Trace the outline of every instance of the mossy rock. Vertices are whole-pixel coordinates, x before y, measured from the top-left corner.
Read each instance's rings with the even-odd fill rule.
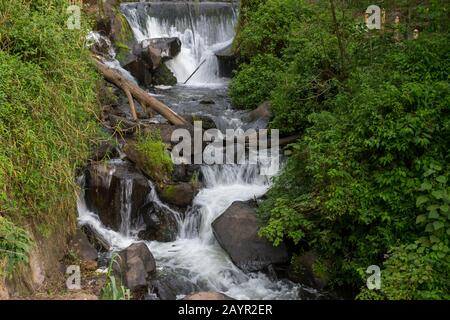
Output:
[[[153,73],[153,80],[152,78],[153,85],[168,85],[172,86],[177,84],[177,80],[173,73],[172,72],[165,64],[161,64]]]
[[[198,189],[193,183],[181,182],[180,183],[163,185],[159,189],[159,195],[162,201],[179,208],[185,208],[192,204],[194,198],[198,191]]]

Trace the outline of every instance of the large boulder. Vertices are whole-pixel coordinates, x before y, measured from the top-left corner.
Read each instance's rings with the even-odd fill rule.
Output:
[[[147,86],[147,87],[152,85],[153,77],[151,72],[154,65],[148,63],[147,61],[135,55],[131,55],[127,60],[123,62],[123,68],[130,72],[130,73],[136,80],[141,86]]]
[[[268,240],[261,238],[258,234],[259,225],[255,209],[249,203],[245,202],[236,201],[220,216],[212,223],[213,231],[217,240],[222,247],[229,255],[234,263],[242,270],[248,272],[260,271],[272,264],[283,264],[287,263],[289,259],[287,249],[283,243],[276,248]]]
[[[119,253],[120,259],[116,259],[118,263],[114,263],[114,271],[121,278],[121,283],[132,291],[136,291],[148,286],[148,283],[152,275],[156,270],[156,264],[153,255],[145,244],[146,243],[134,243]]]
[[[139,214],[143,221],[145,225],[145,229],[138,233],[141,239],[150,241],[154,240],[162,242],[168,242],[176,240],[177,228],[177,222],[175,217],[173,213],[168,209],[160,205],[155,202],[150,202],[139,209]]]
[[[114,230],[122,232],[126,232],[126,228],[131,226],[135,223],[138,216],[138,211],[147,201],[147,197],[151,190],[150,185],[146,177],[139,172],[133,165],[128,162],[122,161],[123,162],[105,163],[93,163],[89,165],[85,172],[86,180],[86,186],[85,197],[88,210],[97,214],[104,225]],[[122,221],[123,217],[130,221]]]
[[[236,57],[233,53],[232,50],[232,46],[231,44],[223,48],[214,53],[215,54],[218,60],[219,70],[219,76],[222,77],[230,77],[233,75],[233,71],[237,69]]]
[[[191,294],[183,298],[185,299],[182,300],[236,300],[222,293],[216,292],[199,292],[197,293]]]
[[[116,59],[122,63],[131,53],[132,49],[135,45],[135,39],[131,28],[125,16],[121,13],[120,6],[121,0],[103,0],[99,6],[99,12],[96,16],[96,25],[95,29],[107,35],[112,41],[116,50]]]
[[[159,57],[164,60],[172,59],[180,53],[181,49],[181,42],[179,38],[175,37],[164,37],[160,38],[155,38],[143,40],[141,43],[141,47],[143,48],[143,54],[149,53],[154,56],[155,55]]]

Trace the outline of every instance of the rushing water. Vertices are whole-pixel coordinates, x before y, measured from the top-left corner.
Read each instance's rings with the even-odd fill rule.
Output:
[[[211,223],[219,216],[235,201],[246,201],[263,196],[270,187],[270,177],[261,175],[259,166],[251,164],[202,166],[201,170],[205,187],[197,194],[190,209],[184,214],[173,210],[160,201],[153,187],[147,199],[165,208],[175,217],[178,224],[178,234],[175,241],[165,243],[154,241],[146,243],[155,257],[160,271],[172,271],[193,283],[203,291],[219,291],[237,299],[299,299],[299,287],[288,281],[273,281],[262,273],[245,273],[236,267],[217,242],[213,234]],[[166,16],[163,9],[158,7],[159,17],[154,12],[134,4],[121,6],[132,26],[137,39],[169,35],[181,36],[183,48],[179,57],[171,62],[170,66],[177,76],[184,77],[205,57],[211,60],[193,82],[194,86],[184,86],[180,85],[160,92],[157,97],[178,112],[210,115],[221,129],[243,127],[242,113],[232,110],[226,92],[226,83],[217,77],[216,70],[212,61],[215,57],[211,50],[232,39],[235,10],[228,6],[226,10],[220,5],[223,15],[199,15],[194,20],[191,10],[177,12],[177,14]],[[137,230],[131,230],[130,219],[132,184],[127,181],[122,185],[122,224],[118,233],[103,226],[98,216],[87,209],[83,194],[78,199],[79,224],[89,224],[116,250],[122,249],[137,241]],[[199,101],[204,96],[215,101],[213,105],[204,106]],[[106,170],[102,173],[104,181],[110,181],[113,170]],[[205,87],[205,81],[222,82]],[[279,155],[271,155],[266,161],[273,161]],[[112,167],[114,162],[123,160],[112,160]],[[196,44],[192,44],[194,36]],[[203,83],[203,87],[195,86]]]
[[[173,59],[166,63],[180,83],[184,83],[195,70],[200,66],[198,70],[188,82],[192,85],[201,85],[217,83],[221,83],[225,80],[219,77],[219,68],[217,59],[214,53],[230,45],[234,35],[234,30],[237,14],[233,6],[228,4],[214,3],[203,3],[199,6],[192,3],[182,3],[172,2],[170,3],[141,3],[129,5],[123,3],[121,7],[133,31],[135,37],[138,42],[151,38],[168,37],[178,37],[182,42],[181,52]]]

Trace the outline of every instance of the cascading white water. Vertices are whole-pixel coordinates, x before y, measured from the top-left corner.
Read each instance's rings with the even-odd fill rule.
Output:
[[[131,219],[132,201],[133,181],[130,179],[124,179],[124,185],[121,186],[121,196],[122,198],[120,211],[121,219],[121,223],[119,232],[126,236],[130,236]]]
[[[185,270],[190,280],[204,290],[222,292],[236,299],[298,299],[298,288],[290,283],[282,281],[271,281],[264,273],[256,273],[246,274],[236,267],[216,241],[212,231],[211,223],[235,201],[244,201],[260,197],[266,193],[270,186],[269,177],[259,175],[259,170],[255,165],[246,164],[242,165],[203,166],[202,171],[206,187],[200,191],[193,201],[193,206],[198,212],[193,211],[183,220],[177,212],[171,210],[177,219],[179,226],[178,238],[173,242],[146,242],[161,268],[171,270]],[[139,240],[111,230],[104,227],[96,215],[87,210],[81,195],[78,202],[79,220],[80,225],[88,224],[92,227],[117,250],[122,249]],[[163,206],[156,193],[153,191],[148,198]],[[192,228],[188,226],[193,224],[198,227]]]
[[[237,299],[298,299],[299,287],[289,282],[270,280],[264,273],[253,273],[247,274],[237,268],[217,242],[213,234],[211,223],[218,217],[235,201],[245,201],[260,197],[266,193],[270,187],[270,177],[260,174],[260,166],[251,164],[202,166],[202,174],[205,187],[196,195],[191,209],[184,215],[172,209],[160,201],[153,185],[150,181],[151,189],[148,199],[173,214],[178,224],[178,235],[174,242],[146,242],[157,261],[158,269],[173,271],[176,275],[179,271],[203,291],[219,291]],[[193,85],[210,85],[223,81],[218,77],[217,63],[214,50],[219,49],[230,43],[234,35],[234,26],[236,15],[234,9],[230,12],[228,4],[219,7],[224,11],[219,14],[194,14],[193,7],[167,3],[163,5],[144,3],[145,4],[123,4],[122,9],[129,22],[138,41],[150,38],[168,36],[178,36],[182,42],[182,52],[174,59],[167,63],[180,82],[184,81],[204,59],[208,60],[188,84]],[[98,216],[87,209],[82,193],[78,200],[79,224],[89,224],[105,240],[110,244],[113,250],[121,250],[140,240],[135,236],[139,233],[129,225],[116,232],[105,227],[101,222]],[[226,126],[236,128],[242,125],[241,119],[223,115]],[[263,155],[265,162],[279,161],[276,155]],[[105,181],[114,172],[105,170]],[[166,6],[173,6],[168,10],[161,10]],[[122,218],[122,222],[127,221],[126,214]],[[155,5],[157,9],[147,9]],[[151,10],[159,10],[157,15]]]
[[[150,9],[145,12],[143,8],[125,4],[121,6],[122,10],[128,21],[138,42],[151,38],[170,37],[178,37],[182,43],[181,52],[173,59],[165,63],[171,69],[179,83],[184,83],[195,70],[200,66],[198,70],[189,81],[189,85],[203,85],[220,84],[225,81],[219,77],[219,65],[214,53],[230,45],[234,36],[234,28],[237,14],[232,6],[220,7],[217,15],[207,15],[200,13],[196,13],[196,7],[192,4],[183,3],[177,6],[187,7],[183,10],[174,10],[173,16],[163,16],[153,15],[151,8],[153,4],[149,4]]]

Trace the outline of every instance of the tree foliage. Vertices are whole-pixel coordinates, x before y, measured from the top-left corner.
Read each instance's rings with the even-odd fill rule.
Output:
[[[300,251],[313,249],[332,262],[333,286],[348,285],[354,288],[364,288],[367,266],[375,264],[382,266],[382,288],[378,291],[362,289],[359,298],[384,299],[448,299],[450,295],[450,217],[449,213],[450,191],[450,154],[450,88],[448,76],[450,70],[448,26],[442,16],[449,12],[445,1],[433,1],[426,4],[397,1],[390,3],[386,10],[401,15],[403,23],[395,26],[388,18],[382,31],[368,31],[363,24],[363,15],[368,4],[363,1],[336,1],[338,22],[336,31],[328,1],[312,4],[306,1],[298,1],[298,5],[309,14],[289,21],[287,29],[279,28],[286,38],[283,48],[271,53],[283,62],[282,72],[276,71],[279,81],[270,92],[274,113],[271,125],[285,133],[301,131],[303,135],[292,147],[294,151],[260,209],[260,215],[265,224],[260,233],[277,244],[285,239],[295,242]],[[234,84],[245,88],[247,68],[258,70],[258,64],[252,64],[250,53],[250,64],[243,65],[234,80]],[[344,61],[341,60],[338,36],[345,45]],[[251,16],[246,26],[262,23]],[[419,39],[413,39],[412,30],[420,28]],[[289,0],[274,0],[281,9]],[[268,72],[264,69],[262,73],[254,72],[255,78]],[[263,11],[268,2],[259,7],[258,11]],[[263,83],[265,76],[257,78]],[[255,49],[255,56],[262,53]],[[272,23],[265,20],[263,26]]]

